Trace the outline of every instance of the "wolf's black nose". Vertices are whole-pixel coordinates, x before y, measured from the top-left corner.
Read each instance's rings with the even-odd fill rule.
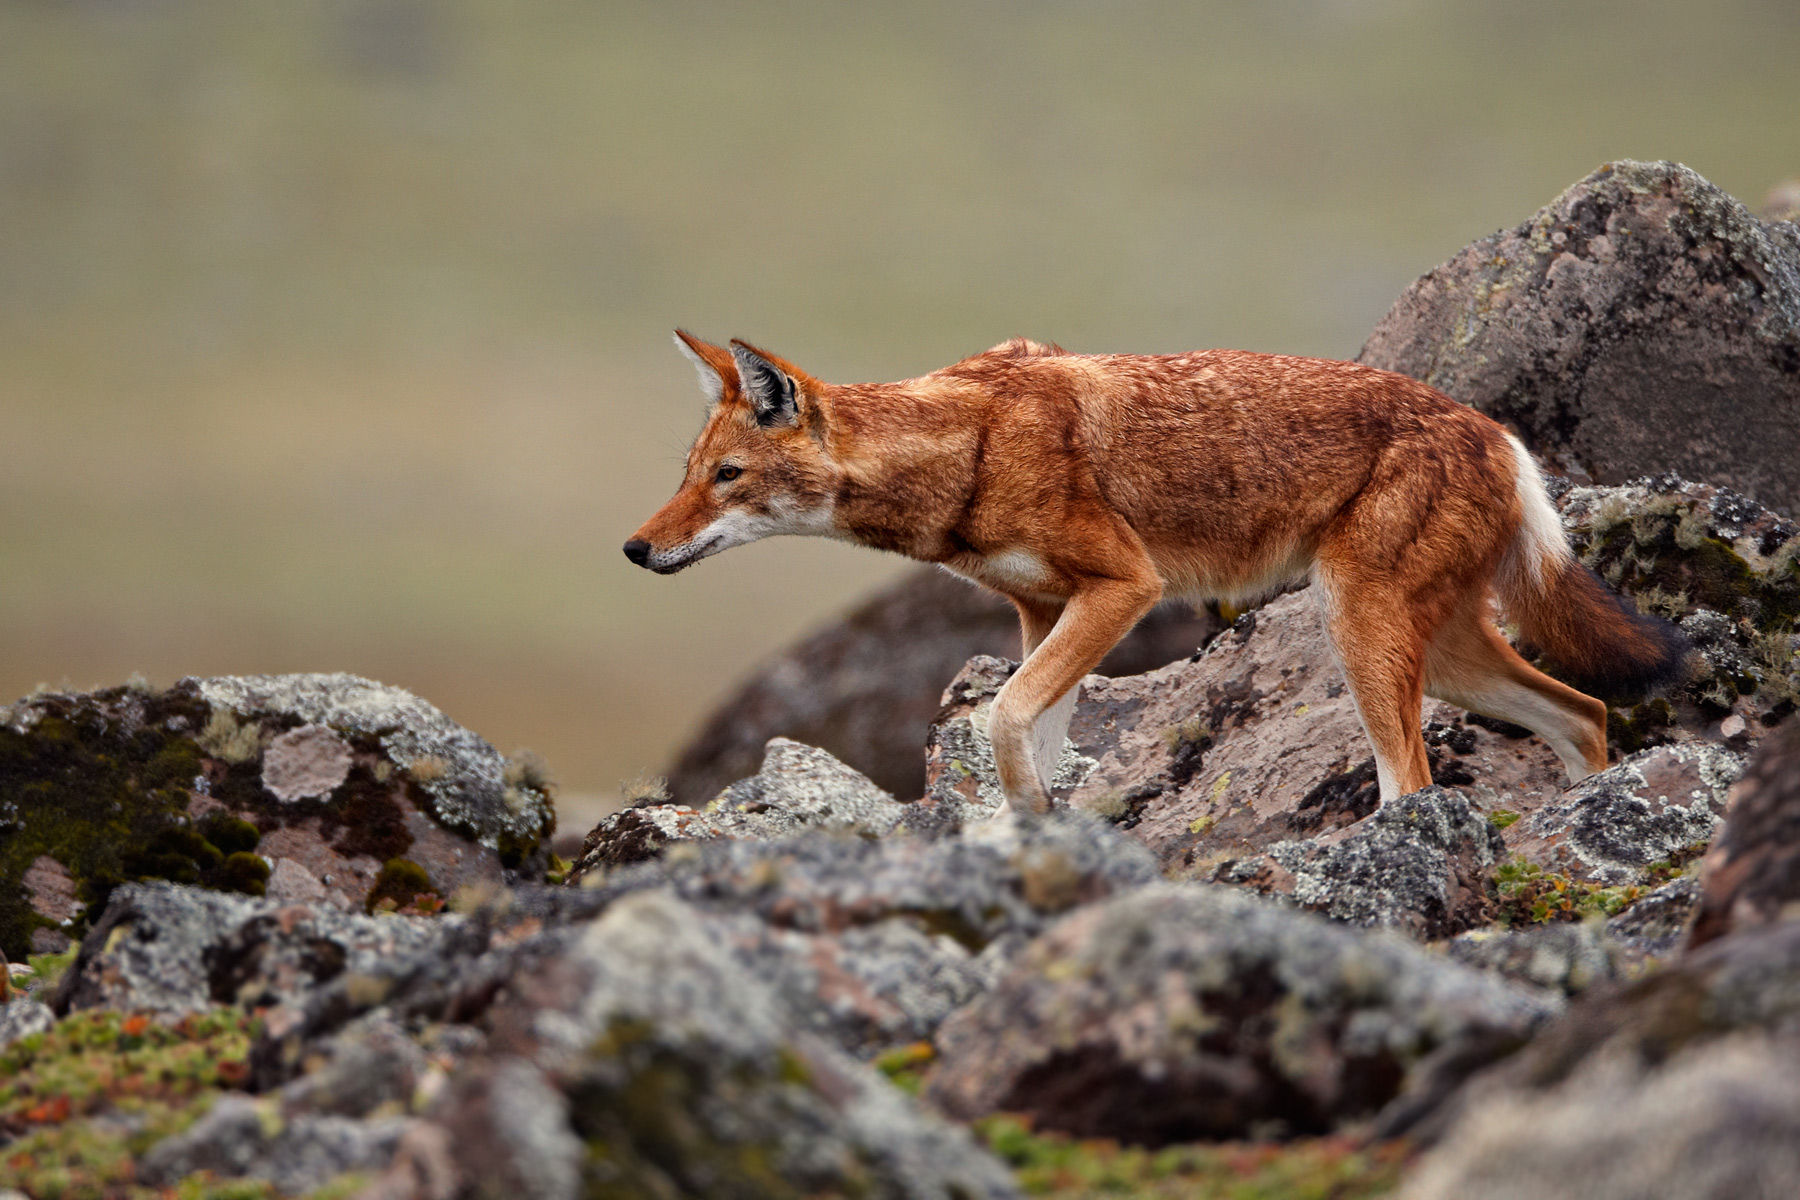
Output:
[[[650,543],[641,539],[631,539],[624,544],[623,550],[628,559],[640,567],[646,565],[651,549]]]

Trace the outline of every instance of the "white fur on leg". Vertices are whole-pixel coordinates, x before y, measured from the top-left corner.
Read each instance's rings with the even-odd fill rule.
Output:
[[[1047,795],[1052,789],[1052,781],[1062,757],[1066,736],[1079,691],[1078,683],[1040,715],[1033,727],[1032,744],[1034,763],[1038,779]]]

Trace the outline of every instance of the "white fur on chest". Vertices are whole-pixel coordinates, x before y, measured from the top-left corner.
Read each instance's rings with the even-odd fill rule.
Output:
[[[1039,591],[1050,581],[1051,574],[1045,562],[1036,554],[1023,548],[1012,548],[985,555],[963,554],[943,563],[946,568],[957,574],[1001,591],[1016,593],[1031,593]]]

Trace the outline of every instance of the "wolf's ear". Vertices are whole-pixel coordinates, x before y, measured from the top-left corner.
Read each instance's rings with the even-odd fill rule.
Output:
[[[798,424],[800,383],[785,367],[744,342],[733,339],[732,352],[744,393],[751,406],[758,424],[763,427],[792,426]]]
[[[680,329],[675,329],[674,334],[675,345],[695,367],[702,390],[711,405],[720,403],[728,390],[733,390],[737,382],[737,369],[731,352],[722,347],[705,342]]]

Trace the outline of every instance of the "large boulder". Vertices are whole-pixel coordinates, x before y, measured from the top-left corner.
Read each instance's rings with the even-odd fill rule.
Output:
[[[1679,163],[1621,161],[1602,166],[1517,227],[1480,239],[1415,282],[1376,326],[1359,357],[1366,364],[1411,375],[1517,428],[1530,447],[1558,467],[1608,484],[1668,471],[1719,481],[1792,515],[1800,510],[1800,309],[1800,227],[1782,221],[1760,221],[1739,202]]]
[[[1701,891],[1690,934],[1689,946],[1698,946],[1737,931],[1800,917],[1800,722],[1790,721],[1781,733],[1767,742],[1747,773],[1734,788],[1730,812],[1718,837],[1714,840],[1702,866]]]
[[[1523,1195],[1558,1197],[1771,1197],[1791,1194],[1800,1140],[1800,1095],[1791,1066],[1800,1052],[1800,922],[1789,921],[1720,939],[1633,983],[1586,992],[1519,1053],[1468,1081],[1456,1092],[1389,1111],[1381,1133],[1407,1132],[1435,1145],[1404,1195],[1484,1198]]]
[[[1318,1133],[1379,1112],[1434,1057],[1490,1056],[1523,1040],[1558,1008],[1555,996],[1514,987],[1421,949],[1392,934],[1356,930],[1227,889],[1161,883],[1072,913],[1024,950],[997,986],[944,1024],[938,1034],[939,1062],[927,1079],[926,1098],[954,1116],[972,1118],[998,1111],[1023,1113],[1038,1127],[1154,1145],[1198,1138]]]
[[[1446,1144],[1426,1158],[1399,1192],[1400,1200],[1516,1200],[1778,1200],[1792,1195],[1800,1172],[1800,1078],[1791,1067],[1800,1051],[1800,1041],[1751,1036],[1699,1053],[1684,1053],[1648,1076],[1589,1074],[1549,1094],[1528,1093],[1495,1098],[1464,1122]]]
[[[505,759],[483,740],[409,692],[342,674],[191,678],[162,691],[129,686],[82,694],[39,693],[0,710],[0,949],[12,958],[63,948],[120,883],[156,878],[356,910],[382,897],[397,876],[412,882],[407,898],[427,890],[445,898],[462,886],[541,871],[553,817],[547,786],[536,766]]]
[[[668,771],[669,789],[674,800],[699,809],[729,784],[756,772],[767,740],[780,736],[820,747],[867,775],[882,789],[907,801],[920,795],[925,784],[918,751],[947,682],[973,654],[1017,654],[1020,634],[1014,608],[1001,598],[932,567],[909,572],[843,618],[778,654],[717,707]],[[1174,605],[1155,611],[1108,656],[1101,669],[1116,676],[1142,672],[1193,652],[1221,628],[1217,617]]]

